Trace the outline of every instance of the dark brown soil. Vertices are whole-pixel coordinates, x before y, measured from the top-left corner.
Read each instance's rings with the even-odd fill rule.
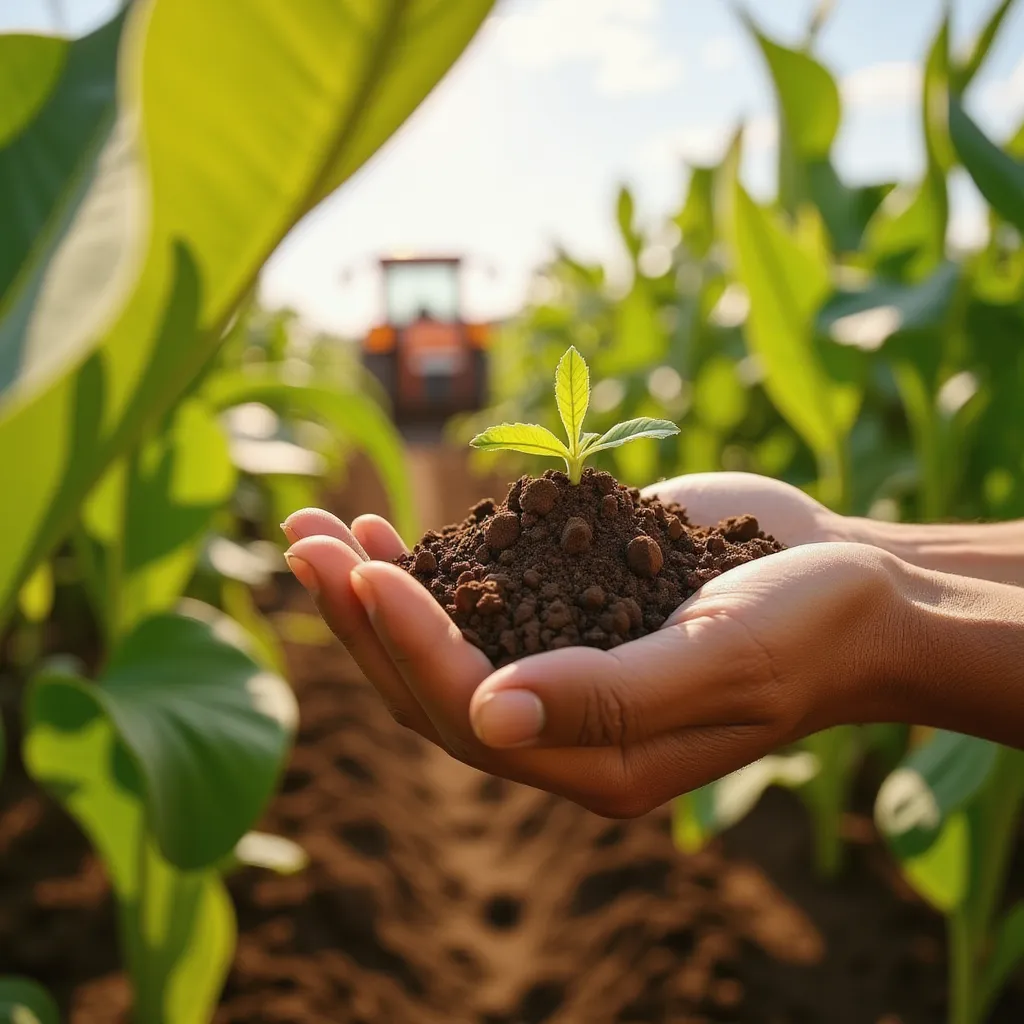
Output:
[[[780,551],[784,546],[762,532],[754,516],[737,516],[710,527],[691,526],[682,507],[641,496],[639,490],[622,486],[608,473],[586,469],[579,484],[573,486],[564,472],[549,471],[539,478],[522,477],[513,484],[501,505],[490,499],[477,503],[463,523],[428,532],[414,550],[397,562],[424,584],[462,630],[463,635],[499,666],[540,651],[578,645],[609,649],[657,630],[678,606],[714,577],[751,560]]]

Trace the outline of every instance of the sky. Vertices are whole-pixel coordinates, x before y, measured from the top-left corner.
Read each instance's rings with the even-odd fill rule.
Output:
[[[460,61],[395,136],[357,175],[293,229],[266,266],[260,286],[268,304],[293,306],[314,327],[354,336],[382,314],[375,258],[393,252],[463,255],[466,316],[486,320],[513,313],[526,296],[532,273],[559,245],[583,259],[604,261],[613,271],[624,263],[614,216],[615,195],[623,182],[633,190],[641,221],[654,231],[680,206],[688,163],[718,159],[727,135],[741,120],[747,123],[745,177],[753,192],[768,195],[773,187],[776,138],[771,87],[761,60],[727,0],[502,0]],[[838,79],[844,100],[844,117],[834,154],[839,171],[849,183],[914,178],[924,167],[919,108],[921,62],[938,23],[943,0],[837,0],[814,51]],[[968,98],[968,107],[991,134],[1003,139],[1024,120],[1024,3],[1017,3]],[[0,0],[0,29],[86,31],[106,17],[117,0]],[[739,0],[773,39],[796,44],[803,36],[816,0]],[[984,226],[981,201],[963,174],[952,185],[954,214],[951,232],[960,242],[976,238]],[[997,0],[952,0],[954,45],[966,45]]]

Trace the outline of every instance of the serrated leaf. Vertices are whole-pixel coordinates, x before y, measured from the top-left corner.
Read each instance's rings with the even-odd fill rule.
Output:
[[[570,453],[564,443],[546,428],[539,425],[519,423],[503,423],[489,428],[474,437],[470,442],[471,446],[484,451],[513,450],[529,454],[545,455],[569,459]]]
[[[615,425],[602,435],[591,445],[584,450],[586,455],[617,447],[630,441],[642,438],[663,439],[679,433],[679,427],[667,420],[639,417]]]
[[[555,380],[555,393],[559,414],[568,438],[570,452],[575,455],[580,450],[580,439],[583,421],[588,410],[590,393],[589,372],[586,362],[573,345],[561,357],[556,369]]]

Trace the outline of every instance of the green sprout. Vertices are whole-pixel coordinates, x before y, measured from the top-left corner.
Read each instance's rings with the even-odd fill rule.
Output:
[[[669,421],[645,417],[636,418],[615,425],[602,435],[582,432],[583,421],[589,406],[590,392],[589,371],[583,356],[571,346],[560,359],[555,373],[555,393],[558,410],[568,441],[568,446],[545,427],[535,424],[505,423],[491,427],[474,437],[470,443],[473,447],[487,451],[505,450],[561,458],[565,461],[570,482],[575,485],[580,482],[584,463],[592,454],[620,446],[629,441],[642,438],[662,439],[679,433],[679,428]]]

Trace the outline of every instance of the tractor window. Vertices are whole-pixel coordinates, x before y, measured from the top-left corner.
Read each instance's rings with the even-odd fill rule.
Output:
[[[386,295],[388,323],[399,328],[416,320],[424,313],[437,320],[444,322],[453,322],[459,320],[457,264],[451,263],[408,262],[388,265],[386,269]]]

